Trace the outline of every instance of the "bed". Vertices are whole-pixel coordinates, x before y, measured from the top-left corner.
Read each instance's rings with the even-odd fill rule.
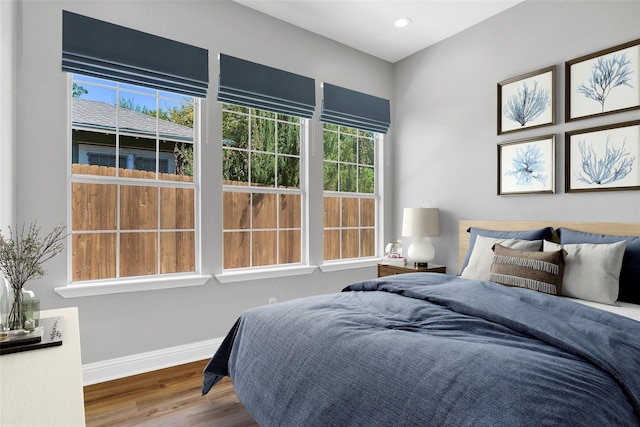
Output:
[[[555,425],[570,426],[640,426],[640,306],[635,299],[640,286],[637,276],[640,259],[640,224],[460,221],[460,276],[431,273],[413,273],[374,279],[351,284],[340,293],[309,297],[247,310],[240,317],[204,370],[203,395],[224,376],[230,376],[239,399],[260,426],[529,426]],[[614,294],[630,301],[610,301],[613,290],[593,284],[617,281]],[[536,268],[535,280],[520,272],[522,259]],[[582,287],[574,283],[577,278],[589,284]],[[500,282],[518,279],[519,286]],[[524,235],[522,230],[536,230],[538,234]],[[481,279],[483,274],[490,274],[490,280]],[[491,255],[484,249],[491,243]]]

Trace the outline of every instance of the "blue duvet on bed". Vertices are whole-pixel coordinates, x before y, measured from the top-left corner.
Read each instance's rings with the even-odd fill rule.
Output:
[[[413,273],[376,279],[349,285],[342,293],[310,297],[248,310],[238,320],[204,371],[203,395],[224,376],[231,376],[238,397],[260,426],[458,426],[640,426],[640,323],[554,296],[441,274]]]

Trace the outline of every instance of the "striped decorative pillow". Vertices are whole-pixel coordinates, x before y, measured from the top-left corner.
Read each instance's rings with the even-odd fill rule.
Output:
[[[493,246],[494,256],[490,272],[490,280],[494,282],[508,286],[525,288],[554,295],[560,296],[565,262],[565,250],[560,250],[552,252],[523,251],[512,249],[497,244]]]

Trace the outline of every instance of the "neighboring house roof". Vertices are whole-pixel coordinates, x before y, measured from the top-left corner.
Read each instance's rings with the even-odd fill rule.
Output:
[[[103,102],[74,98],[72,108],[72,125],[115,131],[116,127],[116,106]],[[156,118],[150,116],[142,113],[122,108],[118,110],[119,118],[119,130],[155,135],[156,131]],[[169,137],[174,139],[189,140],[193,140],[193,129],[165,120],[160,119],[157,122],[160,137]]]

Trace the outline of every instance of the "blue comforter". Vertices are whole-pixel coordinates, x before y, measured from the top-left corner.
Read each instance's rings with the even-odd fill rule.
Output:
[[[417,273],[386,277],[354,284],[338,294],[315,296],[248,310],[242,315],[204,371],[203,395],[226,374],[231,377],[238,397],[260,426],[545,426],[640,426],[640,323],[563,299],[523,289],[508,288],[489,282],[471,281],[441,274]]]

